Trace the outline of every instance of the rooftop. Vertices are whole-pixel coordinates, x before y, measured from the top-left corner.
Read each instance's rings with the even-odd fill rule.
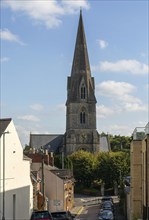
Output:
[[[147,134],[148,136],[149,134],[149,121],[145,127],[137,127],[134,129],[133,136],[133,140],[143,140]]]

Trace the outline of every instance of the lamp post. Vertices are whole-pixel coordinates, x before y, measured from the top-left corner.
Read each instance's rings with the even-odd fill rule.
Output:
[[[40,151],[41,149],[42,161],[42,165],[41,163],[42,167],[42,190],[43,198],[42,209],[45,210],[45,183],[44,170],[44,150],[42,146],[41,148]]]
[[[3,211],[2,220],[5,220],[5,134],[8,134],[9,132],[10,131],[7,131],[2,133],[3,135]]]

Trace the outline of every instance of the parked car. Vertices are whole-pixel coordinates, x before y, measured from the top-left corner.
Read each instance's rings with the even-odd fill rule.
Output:
[[[102,210],[99,214],[98,219],[101,220],[114,220],[114,216],[112,211],[110,210]]]
[[[110,196],[106,196],[102,197],[101,203],[102,202],[107,201],[111,201],[113,204],[113,198]]]
[[[102,202],[100,207],[101,209],[105,209],[107,208],[105,207],[109,207],[107,209],[110,209],[114,210],[114,206],[112,202],[110,200],[108,201],[109,200]]]
[[[105,202],[101,204],[101,210],[109,210],[113,211],[113,207],[110,203],[106,202]]]
[[[49,211],[33,211],[32,216],[31,214],[31,219],[29,220],[53,220],[52,216]]]
[[[75,218],[75,216],[70,213],[72,212],[68,211],[59,211],[57,212],[51,212],[51,214],[53,218],[53,220],[74,220]]]

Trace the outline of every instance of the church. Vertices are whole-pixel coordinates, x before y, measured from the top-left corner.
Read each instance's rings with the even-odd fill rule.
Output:
[[[57,153],[64,152],[65,155],[69,155],[76,151],[81,150],[81,149],[89,152],[96,153],[100,151],[100,136],[96,128],[96,107],[95,86],[94,77],[91,76],[91,73],[89,60],[86,40],[82,14],[81,10],[80,13],[78,28],[75,47],[72,66],[71,73],[67,80],[67,89],[66,112],[66,129],[65,134],[30,134],[30,142],[29,144],[31,148],[40,149],[41,146],[51,152]]]

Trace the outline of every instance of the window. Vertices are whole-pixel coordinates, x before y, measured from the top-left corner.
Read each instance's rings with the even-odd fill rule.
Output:
[[[81,99],[85,99],[86,97],[86,89],[84,83],[83,83],[81,87]]]
[[[83,110],[80,114],[80,122],[81,124],[85,124],[85,112]]]

